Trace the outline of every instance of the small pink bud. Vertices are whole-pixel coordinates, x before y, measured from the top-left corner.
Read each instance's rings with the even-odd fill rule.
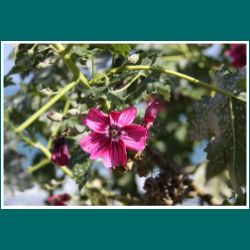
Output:
[[[232,65],[237,68],[238,68],[242,67],[246,65],[246,44],[231,44],[230,47],[230,49],[225,52],[225,55],[232,59]]]
[[[156,118],[159,111],[159,102],[157,101],[152,101],[148,106],[146,110],[144,118],[144,122],[146,126],[147,130],[152,125]]]
[[[68,147],[67,145],[64,137],[57,137],[53,142],[53,147],[51,160],[56,164],[60,166],[64,166],[68,164],[69,160],[69,154]]]
[[[65,193],[66,194],[60,194],[62,195],[55,194],[49,197],[47,201],[52,205],[57,206],[64,206],[66,205],[65,202],[71,199],[70,195],[69,195]]]

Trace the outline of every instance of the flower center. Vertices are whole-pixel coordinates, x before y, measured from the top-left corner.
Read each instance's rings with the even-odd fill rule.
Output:
[[[120,134],[120,132],[118,128],[116,127],[111,127],[109,131],[109,136],[114,139],[116,139]]]

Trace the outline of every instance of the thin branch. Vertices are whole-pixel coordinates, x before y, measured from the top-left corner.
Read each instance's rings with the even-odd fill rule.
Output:
[[[58,43],[56,44],[51,45],[51,49],[52,47],[62,58],[64,62],[72,72],[74,74],[75,78],[78,78],[81,83],[87,88],[90,88],[89,82],[88,80],[75,64],[72,60],[69,54],[62,44]]]
[[[114,74],[119,72],[123,70],[130,70],[128,71],[135,70],[139,70],[154,71],[163,73],[176,77],[187,80],[188,81],[199,86],[206,88],[212,91],[215,91],[225,96],[227,96],[244,102],[246,101],[242,98],[234,95],[214,85],[209,84],[197,79],[181,73],[175,71],[169,70],[163,68],[151,66],[139,65],[135,65],[137,66],[127,66],[119,68],[112,69],[110,72],[110,74]]]
[[[132,80],[131,78],[131,82],[130,80],[127,85],[124,86],[124,87],[114,91],[110,91],[110,93],[115,94],[122,92],[131,86],[136,80],[140,78],[141,75],[142,77],[142,73],[140,71]]]
[[[32,166],[28,167],[27,171],[30,175],[31,174],[36,171],[44,167],[50,163],[50,160],[49,159],[45,159],[36,164]]]
[[[56,95],[51,99],[43,106],[36,112],[24,122],[17,128],[15,130],[16,133],[21,132],[26,128],[29,126],[45,112],[53,105],[62,97],[69,91],[78,84],[79,80],[75,80],[68,84]]]
[[[48,142],[47,147],[49,150],[51,146],[52,145],[53,137],[57,135],[58,132],[61,127],[62,124],[60,122],[54,130]],[[66,115],[69,108],[71,102],[68,100],[67,100],[64,107],[62,114],[65,115]]]
[[[28,138],[20,133],[18,133],[18,134],[24,142],[25,142],[29,145],[33,147],[37,148],[46,156],[48,160],[51,160],[51,154],[48,149],[39,142],[34,142],[32,141]],[[73,174],[71,170],[66,166],[61,166],[63,167],[60,167],[65,174],[72,178],[73,176]]]

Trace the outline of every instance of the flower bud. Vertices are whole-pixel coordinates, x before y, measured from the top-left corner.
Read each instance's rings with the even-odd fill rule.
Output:
[[[56,164],[60,166],[64,166],[68,164],[69,160],[69,154],[68,147],[67,145],[64,137],[57,137],[53,142],[53,146],[51,160]]]
[[[55,194],[49,197],[47,201],[52,205],[57,206],[64,206],[66,205],[65,202],[71,199],[70,194],[69,196],[66,192],[65,194],[60,194],[62,195]]]
[[[45,88],[43,89],[39,92],[43,95],[48,97],[56,94],[57,92],[52,91],[50,88]]]
[[[69,109],[67,112],[68,115],[75,116],[80,115],[80,109],[78,108],[72,108],[74,109]]]
[[[47,63],[40,62],[37,66],[38,69],[44,69],[48,67],[50,65]]]
[[[147,129],[149,129],[149,128],[155,120],[157,116],[157,114],[159,110],[159,102],[155,101],[152,101],[148,106],[146,110],[144,118],[144,122],[145,124]]]
[[[232,65],[237,68],[240,68],[246,65],[246,58],[247,60],[246,52],[247,54],[246,48],[246,44],[231,44],[230,47],[230,49],[225,52],[225,55],[229,57],[231,60]]]
[[[134,54],[128,57],[128,62],[132,64],[136,64],[138,62],[139,58],[139,54]]]
[[[57,112],[51,112],[46,116],[52,121],[57,122],[61,122],[62,121],[64,116],[61,114]]]

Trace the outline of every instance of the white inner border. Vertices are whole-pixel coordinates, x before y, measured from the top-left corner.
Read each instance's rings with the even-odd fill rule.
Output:
[[[249,105],[248,101],[249,97],[248,91],[249,79],[249,41],[1,41],[1,209],[182,209],[245,209],[249,209],[249,157],[248,153],[249,145]],[[53,43],[74,44],[79,44],[83,43],[92,44],[108,44],[112,43],[127,44],[127,43],[134,44],[183,44],[181,43],[190,44],[224,44],[239,43],[243,43],[247,45],[247,63],[246,67],[247,71],[247,136],[247,168],[246,172],[247,178],[246,188],[247,192],[247,204],[244,206],[59,206],[16,206],[4,205],[4,167],[3,169],[4,161],[4,128],[3,124],[4,118],[4,85],[3,81],[4,77],[4,46],[7,44],[16,44],[18,43],[29,44],[34,43],[38,43],[49,44]]]

